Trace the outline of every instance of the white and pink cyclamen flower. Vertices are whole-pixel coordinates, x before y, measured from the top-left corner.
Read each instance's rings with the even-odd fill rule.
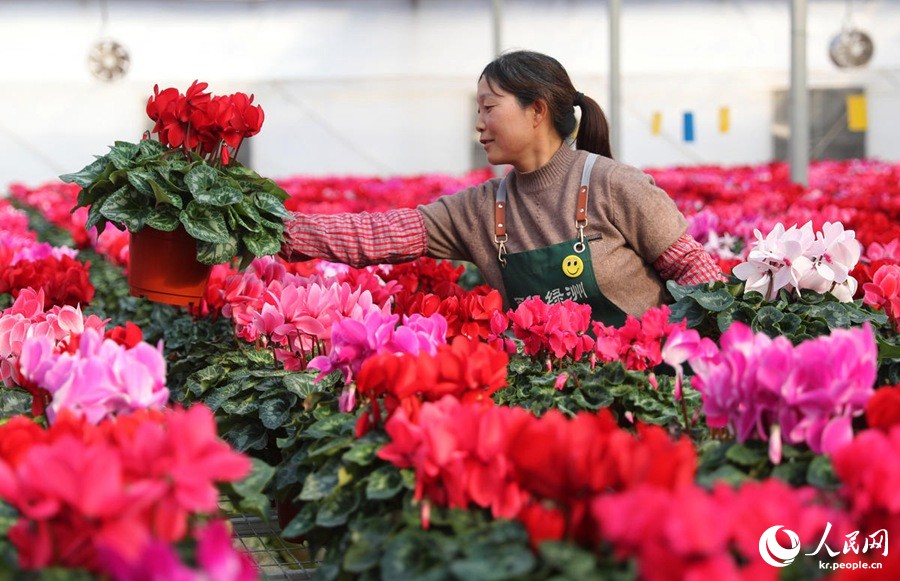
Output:
[[[825,222],[821,232],[814,232],[810,221],[799,228],[795,225],[786,230],[780,222],[764,238],[759,230],[755,230],[756,243],[749,253],[746,261],[734,267],[733,272],[737,278],[746,281],[745,292],[755,291],[760,293],[768,300],[774,300],[782,288],[792,291],[806,289],[823,294],[829,292],[842,302],[850,302],[859,284],[850,274],[860,258],[861,248],[853,230],[845,230],[840,222]]]

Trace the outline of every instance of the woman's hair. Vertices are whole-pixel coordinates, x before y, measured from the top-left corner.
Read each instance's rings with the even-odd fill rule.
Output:
[[[522,108],[532,104],[538,99],[543,99],[547,104],[554,128],[564,140],[576,130],[575,106],[581,107],[581,117],[576,140],[576,148],[612,158],[608,122],[599,104],[592,99],[576,91],[564,67],[554,58],[537,52],[520,50],[502,54],[485,67],[481,75],[491,85],[496,84],[500,89],[515,95]]]

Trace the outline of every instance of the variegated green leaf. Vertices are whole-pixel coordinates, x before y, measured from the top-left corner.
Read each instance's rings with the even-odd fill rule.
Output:
[[[107,198],[102,205],[100,211],[104,217],[113,222],[123,223],[131,231],[140,230],[144,225],[145,217],[149,209],[149,204],[147,199],[131,187],[123,186]]]
[[[77,172],[59,176],[59,179],[67,183],[74,183],[83,188],[88,188],[98,177],[102,175],[110,162],[105,156],[98,158],[93,162]]]
[[[169,232],[175,230],[180,224],[177,214],[172,211],[166,209],[165,206],[160,208],[151,208],[150,212],[145,220],[145,224],[157,230]]]
[[[191,193],[195,196],[199,193],[209,189],[216,183],[218,172],[213,168],[204,164],[198,164],[189,171],[185,176],[185,183]]]
[[[227,206],[238,202],[243,199],[243,194],[239,189],[228,186],[217,186],[210,189],[197,192],[193,192],[194,197],[197,202],[204,204],[216,206]]]
[[[180,210],[183,208],[183,202],[180,195],[177,192],[171,193],[153,179],[148,179],[147,181],[156,200],[157,204],[168,204]]]
[[[224,217],[221,210],[200,204],[192,200],[180,214],[180,220],[189,234],[197,240],[220,243],[228,243],[230,239]]]
[[[274,216],[282,218],[290,218],[291,214],[284,206],[283,202],[275,196],[271,194],[263,192],[255,192],[253,195],[253,202],[257,208]]]
[[[227,243],[220,243],[201,241],[197,240],[197,260],[203,264],[210,265],[220,264],[228,262],[237,254],[238,242],[234,235],[231,235]]]
[[[243,241],[247,246],[248,250],[258,257],[277,254],[281,248],[281,242],[275,237],[263,229],[261,232],[253,232],[244,236]]]

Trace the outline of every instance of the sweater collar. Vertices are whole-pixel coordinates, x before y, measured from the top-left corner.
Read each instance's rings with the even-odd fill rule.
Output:
[[[561,182],[566,176],[576,157],[576,153],[564,142],[547,164],[533,171],[523,173],[513,169],[511,173],[515,176],[515,190],[522,195],[532,195],[547,189]]]

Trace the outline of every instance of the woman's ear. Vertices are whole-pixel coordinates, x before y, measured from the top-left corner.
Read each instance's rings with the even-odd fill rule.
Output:
[[[549,113],[549,108],[545,100],[538,98],[531,105],[534,112],[533,117],[533,124],[536,128],[542,121],[548,117]]]

